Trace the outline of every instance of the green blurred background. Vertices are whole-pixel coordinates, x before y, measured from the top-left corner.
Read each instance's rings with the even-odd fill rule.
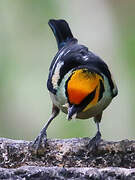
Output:
[[[51,101],[46,87],[46,83],[48,75],[48,70],[52,59],[57,51],[56,41],[48,25],[48,20],[52,18],[62,18],[68,21],[73,32],[74,36],[78,38],[80,43],[87,45],[89,49],[99,55],[109,66],[112,71],[115,80],[118,86],[119,91],[118,95],[104,112],[101,125],[101,130],[103,138],[107,140],[134,139],[135,135],[134,129],[135,125],[134,117],[135,113],[134,108],[135,104],[135,100],[134,96],[135,88],[134,78],[135,74],[134,68],[135,64],[135,1],[117,0],[119,1],[109,0],[94,0],[96,1],[88,0],[61,1],[55,0],[20,0],[0,0],[0,136],[17,139],[33,140],[38,134],[50,115],[51,111]],[[65,114],[61,113],[52,123],[48,129],[48,138],[62,138],[79,137],[94,136],[96,129],[95,123],[91,120],[77,120],[68,122]]]

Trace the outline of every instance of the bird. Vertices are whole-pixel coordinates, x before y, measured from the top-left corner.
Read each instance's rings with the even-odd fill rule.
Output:
[[[59,113],[61,111],[67,114],[67,120],[78,119],[86,119],[93,118],[97,126],[97,131],[95,136],[90,140],[89,144],[96,146],[101,139],[101,134],[99,124],[101,120],[103,112],[108,106],[111,102],[114,97],[118,94],[118,89],[107,64],[98,56],[94,53],[90,51],[86,46],[79,44],[77,39],[73,35],[70,28],[68,23],[63,19],[50,19],[48,23],[57,41],[58,51],[54,57],[51,63],[49,70],[49,74],[47,82],[47,86],[50,96],[52,103],[52,111],[51,115],[49,119],[33,143],[33,146],[36,148],[37,152],[41,145],[46,146],[47,142],[47,129],[52,121]]]

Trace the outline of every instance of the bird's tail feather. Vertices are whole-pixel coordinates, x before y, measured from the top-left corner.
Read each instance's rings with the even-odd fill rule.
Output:
[[[58,49],[60,49],[64,46],[66,42],[73,38],[73,37],[72,33],[68,24],[65,20],[58,20],[51,19],[48,23],[52,30],[54,34],[57,41]]]

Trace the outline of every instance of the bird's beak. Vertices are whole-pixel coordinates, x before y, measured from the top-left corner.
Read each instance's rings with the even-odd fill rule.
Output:
[[[75,119],[76,117],[78,108],[74,105],[70,105],[72,106],[69,106],[68,111],[68,120]]]

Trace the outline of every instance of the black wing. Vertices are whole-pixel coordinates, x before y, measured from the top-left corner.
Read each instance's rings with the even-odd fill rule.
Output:
[[[59,77],[56,77],[59,79],[56,79],[58,87],[61,82],[63,78],[71,69],[75,69],[86,68],[93,72],[95,72],[101,75],[102,77],[103,73],[108,79],[111,89],[115,88],[114,87],[113,81],[112,81],[110,72],[106,63],[93,53],[88,50],[88,48],[82,45],[80,45],[76,42],[78,41],[74,39],[66,44],[56,55],[53,60],[50,67],[50,70],[47,84],[48,90],[55,94],[56,94],[57,88],[57,86],[55,89],[52,83],[52,78],[54,74],[54,73],[59,74]]]

